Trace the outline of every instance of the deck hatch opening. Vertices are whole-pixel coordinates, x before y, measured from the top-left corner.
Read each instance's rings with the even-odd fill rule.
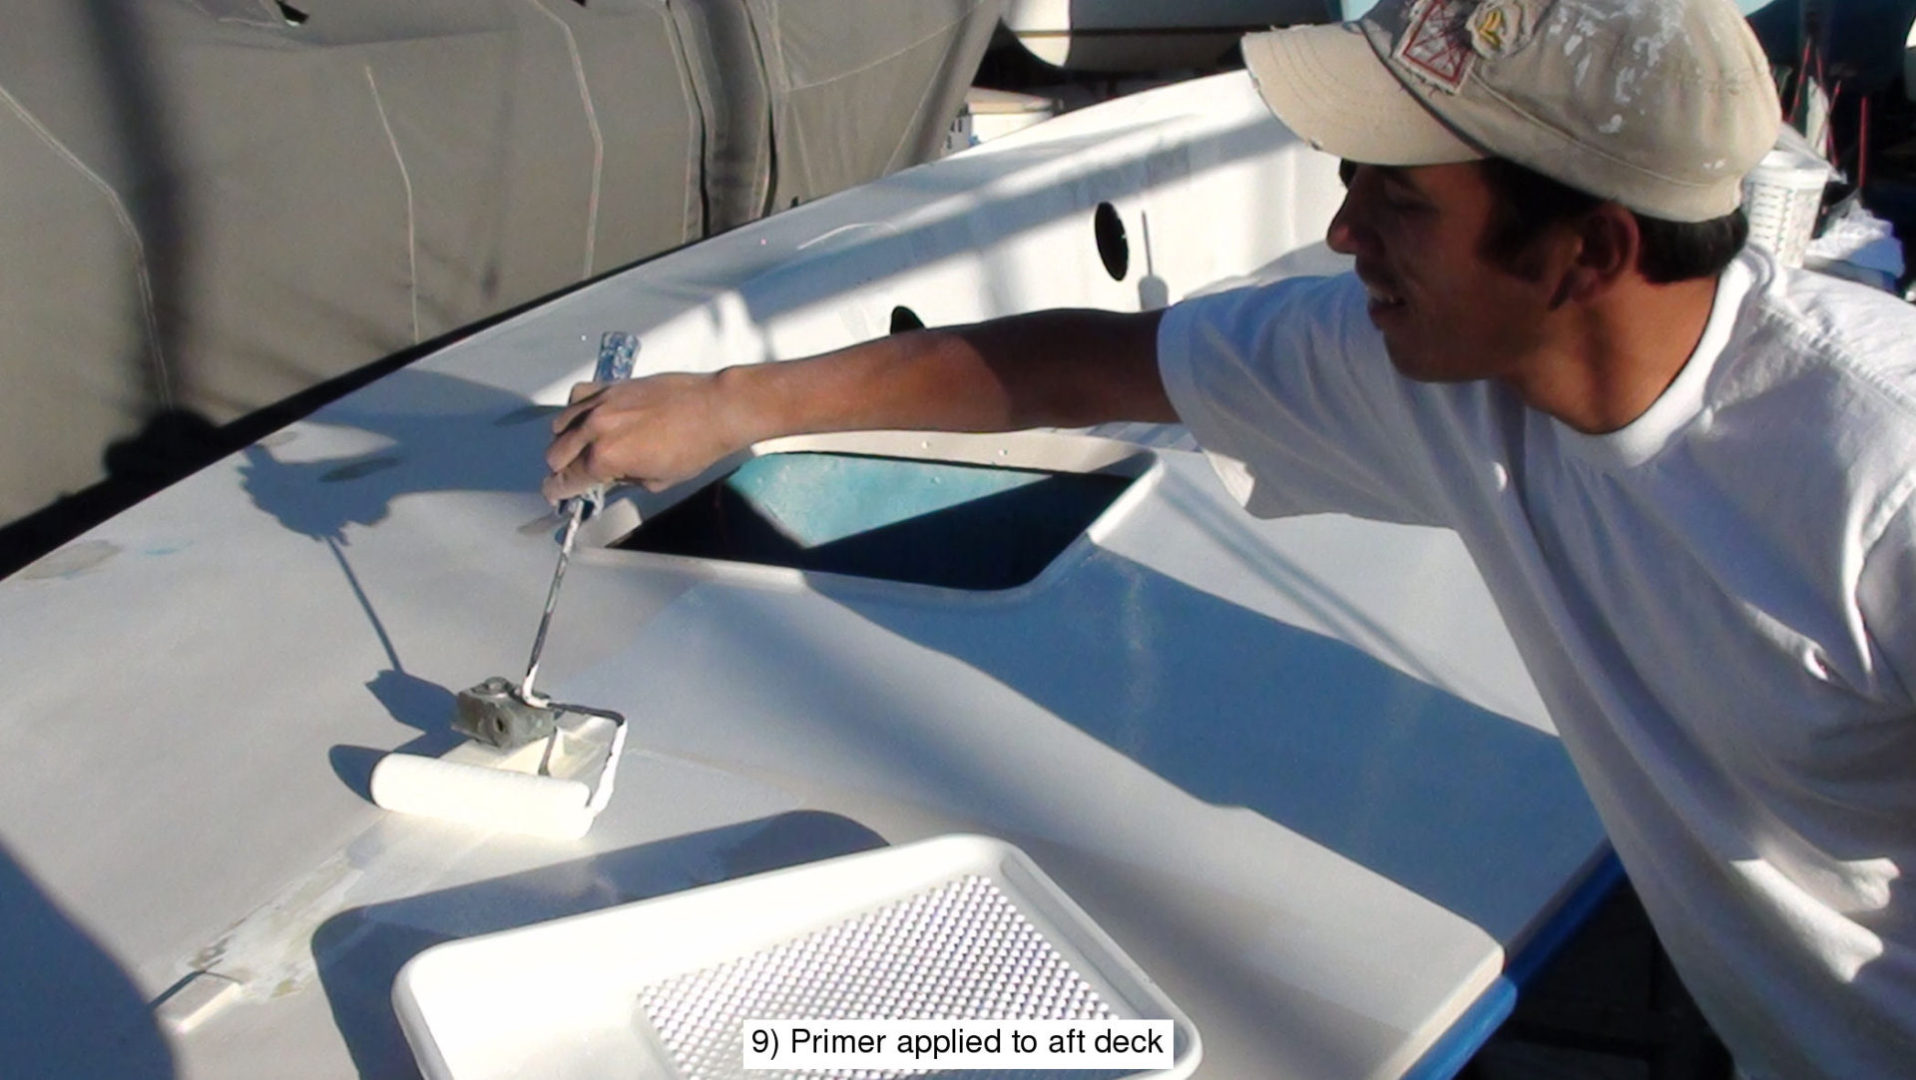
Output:
[[[611,547],[970,590],[1004,590],[1032,581],[1134,482],[1135,476],[1105,471],[1084,473],[835,452],[802,451],[760,455],[646,521]]]

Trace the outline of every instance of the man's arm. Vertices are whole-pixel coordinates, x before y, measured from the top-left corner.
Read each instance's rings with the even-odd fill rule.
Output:
[[[632,481],[656,490],[692,477],[724,456],[761,440],[788,435],[881,429],[987,432],[1046,426],[1075,427],[1120,420],[1175,421],[1158,372],[1155,341],[1160,312],[1134,314],[1060,309],[963,326],[898,334],[807,359],[733,367],[711,374],[668,374],[607,385],[584,383],[573,388],[571,405],[554,420],[544,493],[555,501],[602,482]]]

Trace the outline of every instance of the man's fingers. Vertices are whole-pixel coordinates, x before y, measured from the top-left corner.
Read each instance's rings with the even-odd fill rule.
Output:
[[[542,492],[555,504],[562,499],[583,493],[590,488],[617,480],[615,476],[602,474],[603,470],[596,468],[597,462],[591,443],[587,443],[579,449],[577,453],[561,466],[555,466],[546,480],[542,484]]]
[[[589,413],[599,402],[599,398],[609,385],[587,382],[574,385],[569,393],[569,404],[554,417],[551,423],[551,429],[556,435],[577,423],[579,418]]]
[[[558,473],[572,464],[590,443],[591,438],[583,423],[575,423],[562,431],[546,449],[545,462],[551,472]]]
[[[593,485],[591,479],[583,475],[584,469],[569,467],[565,470],[549,475],[542,483],[542,495],[555,506],[565,499],[582,494]]]

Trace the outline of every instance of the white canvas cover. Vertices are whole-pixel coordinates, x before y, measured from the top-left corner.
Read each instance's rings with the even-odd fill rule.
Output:
[[[592,276],[935,155],[998,16],[993,0],[0,0],[0,526],[102,478],[105,448],[155,430],[205,431],[376,360]]]

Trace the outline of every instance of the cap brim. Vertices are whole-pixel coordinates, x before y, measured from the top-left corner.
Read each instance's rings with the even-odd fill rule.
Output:
[[[1460,139],[1391,74],[1357,26],[1344,24],[1283,29],[1246,35],[1241,45],[1246,64],[1264,101],[1285,125],[1312,145],[1341,158],[1376,165],[1413,166],[1478,160],[1490,156]]]

